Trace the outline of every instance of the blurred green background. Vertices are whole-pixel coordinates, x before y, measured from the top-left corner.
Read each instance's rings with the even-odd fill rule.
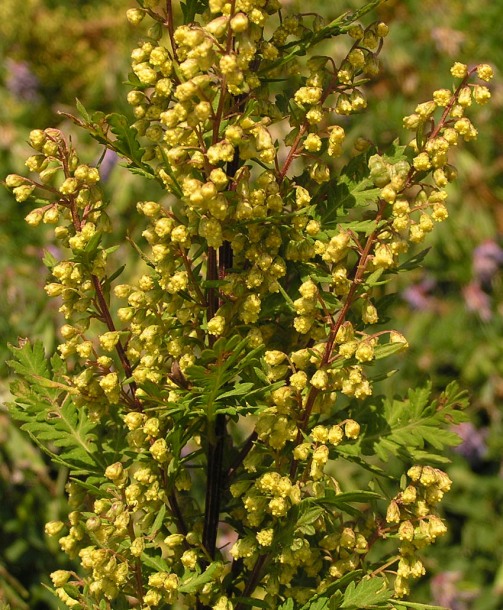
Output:
[[[387,0],[375,14],[392,28],[381,56],[382,74],[367,88],[369,111],[351,119],[350,138],[365,136],[384,148],[398,136],[405,143],[410,136],[401,129],[402,118],[436,89],[450,86],[449,68],[454,61],[492,64],[496,72],[492,103],[477,111],[476,124],[481,137],[459,151],[455,160],[461,177],[451,188],[449,203],[450,217],[431,237],[426,247],[432,248],[421,269],[389,289],[397,293],[392,312],[397,328],[405,334],[412,348],[393,365],[399,372],[380,389],[387,393],[401,393],[430,377],[438,390],[456,378],[471,394],[470,420],[457,429],[464,442],[450,456],[452,461],[447,469],[455,485],[445,501],[445,516],[450,524],[448,537],[430,550],[427,562],[429,573],[417,585],[415,600],[446,606],[452,610],[498,610],[503,608],[503,274],[503,102],[501,25],[503,21],[503,2],[492,0]],[[103,151],[75,129],[59,112],[72,112],[77,97],[91,110],[130,112],[125,101],[129,53],[139,34],[127,25],[124,11],[135,4],[126,0],[4,0],[0,1],[0,174],[21,173],[29,150],[25,142],[30,129],[54,126],[75,134],[86,161],[97,161]],[[66,472],[55,470],[9,421],[3,404],[8,398],[7,342],[16,343],[18,337],[42,338],[50,351],[56,344],[57,306],[46,300],[43,290],[45,271],[39,260],[48,244],[44,228],[28,229],[23,220],[29,208],[16,203],[5,189],[0,194],[0,607],[40,609],[58,608],[58,603],[44,587],[49,571],[65,566],[65,560],[43,535],[43,523],[60,515]],[[124,227],[137,199],[146,199],[145,185],[106,157],[105,185],[116,226]],[[344,10],[363,6],[364,0],[302,0],[302,10],[317,11],[332,20]],[[334,56],[347,42],[342,39],[334,44]],[[295,10],[296,0],[282,2]]]

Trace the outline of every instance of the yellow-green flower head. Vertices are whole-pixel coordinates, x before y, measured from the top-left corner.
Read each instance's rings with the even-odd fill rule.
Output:
[[[392,500],[388,507],[386,515],[386,521],[389,523],[399,523],[401,519],[399,506],[395,500]]]
[[[487,82],[493,79],[494,74],[493,70],[491,66],[487,64],[480,64],[477,68],[477,74],[480,79],[485,81]]]
[[[297,103],[303,105],[316,105],[320,100],[322,95],[322,91],[321,87],[302,87],[295,92],[294,98]]]
[[[360,433],[360,424],[354,420],[350,419],[345,422],[344,427],[344,432],[347,438],[352,439],[357,439]]]
[[[106,468],[105,472],[105,476],[112,481],[116,481],[122,478],[124,471],[123,465],[119,462],[115,462],[117,463],[112,464]]]
[[[482,105],[487,103],[491,97],[491,93],[487,87],[479,85],[476,85],[473,90],[473,97],[476,103]]]
[[[164,463],[168,461],[170,456],[165,438],[158,439],[151,445],[149,450],[154,459],[159,462]]]
[[[268,366],[276,366],[282,363],[286,358],[286,354],[278,350],[265,351],[264,358],[265,361]]]
[[[312,438],[314,442],[320,443],[324,443],[327,441],[328,437],[328,430],[325,426],[317,425],[319,426],[315,426],[311,432],[311,438]]]
[[[328,386],[329,382],[328,373],[324,370],[317,370],[311,378],[310,382],[313,387],[320,390],[326,390]]]
[[[468,70],[468,69],[467,65],[459,62],[455,62],[451,68],[451,74],[456,78],[461,78],[461,79],[467,76]]]
[[[51,521],[45,524],[45,533],[49,536],[55,536],[60,533],[63,529],[65,527],[63,522],[61,521]]]

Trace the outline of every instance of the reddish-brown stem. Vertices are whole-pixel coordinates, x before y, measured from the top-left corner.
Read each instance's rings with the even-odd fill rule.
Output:
[[[308,122],[304,121],[300,128],[298,133],[291,147],[287,157],[278,175],[278,182],[280,183],[284,180],[289,168],[295,157],[298,151],[301,139],[309,128]],[[334,90],[333,85],[337,75],[334,76],[321,97],[320,103],[322,104]]]
[[[100,316],[110,332],[115,332],[116,329],[107,304],[100,281],[97,276],[93,275],[91,277],[98,303]],[[119,340],[116,345],[116,350],[127,378],[132,377],[132,368],[123,346]],[[137,389],[135,381],[130,381],[129,384],[135,408],[141,410],[139,404],[136,399],[136,391]]]
[[[140,558],[136,558],[134,564],[134,575],[136,586],[137,591],[136,592],[139,598],[139,600],[143,605],[144,591],[143,587],[142,570],[142,564]],[[132,520],[129,520],[127,528],[128,529],[128,533],[131,543],[135,540],[136,536],[134,530],[134,525]],[[122,491],[122,499],[125,505],[127,501],[124,490]]]
[[[307,124],[303,124],[300,128],[298,133],[292,145],[278,177],[278,182],[280,183],[283,181],[294,158],[297,153],[300,142],[302,138],[307,130]]]
[[[110,332],[115,332],[116,328],[112,319],[108,305],[105,298],[100,280],[96,275],[91,274],[91,279],[96,296],[99,314]],[[132,368],[120,340],[116,346],[117,353],[127,378],[132,377]],[[82,222],[79,216],[77,206],[74,198],[69,199],[69,207],[72,221],[75,231],[80,232],[82,229]],[[71,173],[69,169],[68,162],[69,151],[64,143],[60,143],[61,156],[64,173],[66,178],[70,177]],[[133,403],[136,409],[141,410],[140,406],[136,398],[136,383],[132,380],[129,384],[131,391]]]
[[[264,567],[268,559],[268,555],[260,555],[257,560],[255,564],[251,575],[247,582],[244,590],[241,597],[249,597],[256,587],[260,580],[261,574]],[[239,602],[235,610],[243,610],[243,605]]]
[[[169,37],[172,49],[173,56],[176,61],[178,61],[178,55],[177,57],[176,47],[174,39],[174,22],[172,6],[172,0],[166,0],[166,19],[165,24],[167,28]]]
[[[462,80],[456,89],[444,110],[441,117],[432,133],[429,135],[428,140],[434,139],[442,129],[452,108],[456,102],[461,91],[463,87],[465,87],[468,81],[471,76],[476,70],[476,68],[472,68]]]
[[[328,364],[332,354],[333,348],[337,333],[345,320],[350,308],[354,301],[357,290],[362,281],[369,259],[371,250],[375,243],[380,229],[376,226],[374,230],[368,237],[364,248],[358,262],[353,280],[340,311],[335,322],[331,327],[320,366],[321,369]],[[302,418],[299,423],[299,430],[296,443],[300,443],[302,439],[302,433],[306,430],[314,404],[320,390],[312,386],[308,394]],[[387,203],[381,200],[375,222],[378,226]],[[291,477],[294,477],[297,469],[297,463],[294,459],[291,466],[290,473]]]

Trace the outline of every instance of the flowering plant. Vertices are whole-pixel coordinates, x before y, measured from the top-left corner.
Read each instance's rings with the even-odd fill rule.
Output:
[[[78,103],[80,118],[71,117],[100,143],[120,155],[131,172],[161,185],[165,194],[156,201],[139,201],[136,212],[144,219],[143,244],[130,240],[137,261],[117,268],[115,251],[121,246],[99,187],[100,170],[81,161],[71,141],[58,129],[33,130],[29,139],[35,153],[25,163],[35,177],[9,175],[5,181],[19,203],[37,195],[26,222],[53,224],[61,255],[47,254],[47,295],[61,299],[64,319],[58,352],[47,360],[41,344],[24,341],[14,349],[13,416],[56,462],[68,467],[68,519],[47,523],[46,532],[83,568],[79,571],[59,570],[51,574],[57,596],[70,608],[277,608],[285,610],[428,607],[407,601],[410,580],[425,573],[419,553],[447,530],[435,508],[451,485],[437,452],[457,438],[444,424],[462,421],[465,398],[453,383],[436,399],[428,387],[411,389],[406,399],[375,397],[373,363],[408,347],[386,318],[387,284],[394,275],[417,266],[424,254],[405,255],[447,216],[445,188],[457,173],[448,161],[449,148],[478,134],[465,112],[472,102],[486,103],[490,90],[471,79],[491,80],[491,67],[454,64],[455,88],[438,90],[403,121],[415,134],[408,147],[395,143],[385,154],[363,138],[346,147],[346,130],[367,104],[361,88],[378,73],[378,56],[389,28],[381,21],[362,26],[360,20],[380,3],[375,0],[328,23],[313,13],[287,15],[279,0],[188,0],[183,3],[143,0],[126,14],[134,25],[150,20],[150,29],[132,53],[129,99],[135,122],[120,114],[91,113]],[[340,36],[349,41],[344,56],[314,55],[313,50]],[[385,466],[391,455],[400,459],[403,468],[396,476]],[[368,473],[366,483],[350,486],[355,470]],[[123,271],[128,281],[116,283]]]

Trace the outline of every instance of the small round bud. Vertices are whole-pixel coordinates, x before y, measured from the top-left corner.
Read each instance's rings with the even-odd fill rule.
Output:
[[[389,28],[387,24],[383,22],[381,22],[377,24],[376,29],[376,33],[379,37],[383,38],[387,36],[389,32]]]
[[[245,14],[240,12],[234,15],[230,22],[231,29],[236,33],[241,33],[247,30],[249,26],[249,22],[248,18]]]
[[[64,523],[61,521],[52,521],[45,524],[45,533],[49,536],[54,536],[61,532],[64,527]]]
[[[400,523],[400,510],[397,503],[394,499],[389,505],[387,510],[386,517],[386,521],[389,523]]]
[[[455,62],[450,71],[452,75],[456,78],[464,78],[467,74],[468,69],[466,64],[464,64],[459,62]]]
[[[105,477],[113,481],[117,481],[123,476],[124,470],[123,465],[119,462],[110,465],[106,468],[105,473]]]
[[[482,64],[477,67],[477,74],[480,79],[485,81],[487,82],[491,80],[493,78],[494,74],[493,70],[491,66],[487,64]]]
[[[35,188],[35,185],[29,185],[25,184],[25,185],[15,187],[12,191],[17,202],[21,203],[27,200],[31,195]]]
[[[311,379],[311,385],[316,388],[321,390],[325,390],[328,386],[328,373],[324,370],[319,370],[314,373]]]
[[[19,187],[26,184],[27,180],[27,179],[21,176],[14,174],[9,174],[5,179],[5,183],[8,188],[12,188]]]
[[[352,439],[357,439],[360,433],[360,424],[354,420],[350,419],[345,422],[344,427],[344,432],[347,438]]]
[[[31,212],[25,217],[25,221],[31,226],[37,226],[42,222],[43,218],[43,211],[39,209],[36,209]]]
[[[139,25],[145,17],[145,11],[137,8],[131,8],[126,11],[126,17],[129,23],[135,26]]]

